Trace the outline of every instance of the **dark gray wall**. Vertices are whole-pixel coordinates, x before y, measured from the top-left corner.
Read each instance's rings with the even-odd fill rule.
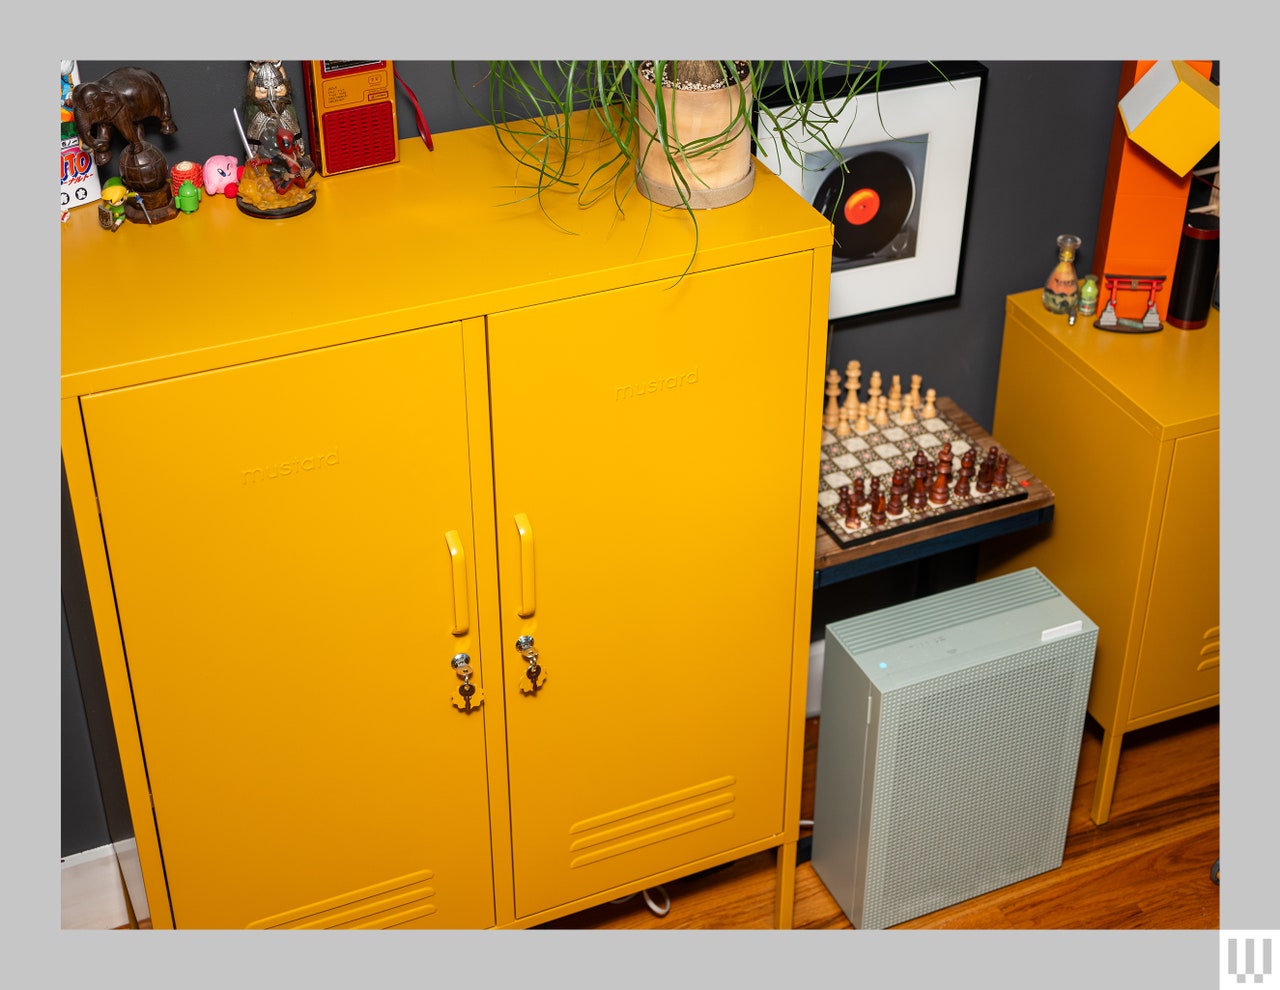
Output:
[[[953,300],[837,321],[832,332],[828,366],[842,369],[854,357],[868,370],[923,376],[926,384],[951,397],[987,429],[991,430],[1001,346],[1005,295],[1041,285],[1056,260],[1056,236],[1062,233],[1077,233],[1084,241],[1078,261],[1082,272],[1091,267],[1119,82],[1121,62],[1031,62],[989,61],[959,295]],[[144,63],[161,77],[169,94],[179,133],[169,138],[149,134],[172,164],[185,159],[202,162],[213,154],[243,155],[231,111],[241,105],[247,69],[246,62],[161,61]],[[92,792],[96,779],[82,744],[66,745],[68,732],[77,737],[74,683],[66,677],[64,658],[63,855],[99,844],[101,800]],[[448,61],[396,62],[396,67],[421,104],[428,125],[435,134],[480,123],[454,82]],[[820,595],[815,603],[814,628],[891,589],[911,590],[899,575],[885,575]],[[469,97],[482,98],[483,63],[462,63],[458,72]],[[417,134],[413,106],[401,90],[398,97],[400,137],[413,138]],[[124,63],[83,61],[79,66],[83,82],[95,79]],[[301,117],[301,62],[284,63],[294,83]],[[73,640],[81,646],[72,620]]]
[[[92,750],[64,605],[62,612],[61,692],[61,852],[63,857],[105,845],[110,841],[100,790],[95,770]]]

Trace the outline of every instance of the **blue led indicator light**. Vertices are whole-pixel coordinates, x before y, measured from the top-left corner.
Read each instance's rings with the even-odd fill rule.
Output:
[[[886,669],[888,664],[884,662],[880,662],[878,666],[882,669]]]

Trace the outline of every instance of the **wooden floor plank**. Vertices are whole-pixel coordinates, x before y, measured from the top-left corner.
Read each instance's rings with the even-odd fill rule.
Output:
[[[1219,755],[1218,710],[1214,708],[1129,734],[1124,744],[1110,820],[1099,827],[1089,817],[1102,731],[1092,721],[1085,726],[1063,858],[1060,868],[895,926],[902,929],[1218,929],[1220,888],[1210,879],[1210,868],[1219,855]],[[581,912],[542,926],[549,928],[667,929],[763,929],[771,926],[775,853],[765,851],[713,871],[664,885],[672,905],[666,917],[656,916],[639,897]],[[796,867],[795,929],[850,929],[851,925],[808,861]],[[806,748],[801,817],[812,820],[819,718],[806,723]]]

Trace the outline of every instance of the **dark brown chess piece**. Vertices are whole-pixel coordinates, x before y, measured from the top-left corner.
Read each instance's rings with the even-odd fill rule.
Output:
[[[904,505],[901,492],[896,485],[891,491],[886,507],[886,512],[889,517],[896,518],[904,514]]]
[[[927,498],[929,502],[936,505],[945,505],[949,500],[950,494],[947,474],[940,471],[937,476]]]
[[[907,491],[906,470],[900,467],[894,469],[891,485],[891,494],[895,494],[899,496],[905,495]]]
[[[1008,482],[1008,467],[1009,455],[1006,451],[999,454],[993,479],[993,484],[995,488],[1002,489],[1006,487]]]
[[[976,484],[976,490],[981,494],[989,493],[992,489],[992,480],[995,469],[995,447],[991,447],[978,469]]]
[[[923,510],[926,506],[928,502],[927,482],[925,478],[916,474],[911,492],[908,498],[908,506],[911,511],[918,512]]]
[[[864,489],[864,479],[860,476],[853,479],[853,486],[852,503],[855,508],[860,508],[866,503],[867,499]]]
[[[886,503],[884,494],[878,492],[872,504],[872,508],[869,517],[869,522],[874,525],[880,525],[887,521]]]

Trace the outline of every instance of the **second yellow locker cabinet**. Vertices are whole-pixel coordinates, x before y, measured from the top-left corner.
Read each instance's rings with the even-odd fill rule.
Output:
[[[566,236],[534,207],[502,206],[510,165],[486,128],[438,135],[435,154],[408,143],[398,165],[326,179],[312,212],[283,222],[246,218],[221,201],[153,229],[126,228],[111,240],[79,214],[63,230],[63,453],[153,925],[157,927],[527,927],[746,854],[778,848],[777,924],[788,925],[798,818],[830,244],[830,225],[765,170],[747,201],[703,215],[696,266],[680,280],[693,246],[687,218],[664,211],[618,221],[607,208],[580,213],[561,203],[558,221],[589,236]],[[169,300],[161,317],[100,325],[94,285],[220,255],[285,259],[287,305],[275,305],[247,280]],[[364,242],[363,267],[324,267],[322,245]],[[97,283],[72,277],[92,265]]]

